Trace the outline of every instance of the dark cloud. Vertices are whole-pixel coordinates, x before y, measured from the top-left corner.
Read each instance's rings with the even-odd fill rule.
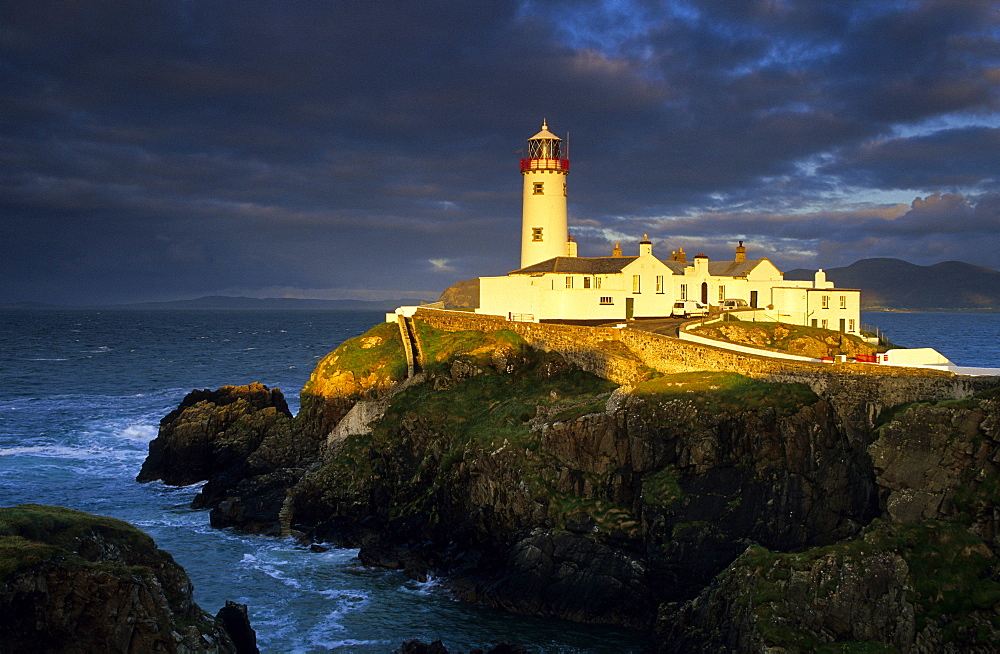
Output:
[[[7,3],[0,33],[0,302],[28,299],[72,303],[160,299],[226,292],[361,296],[378,291],[432,295],[455,279],[503,272],[516,266],[520,209],[517,152],[545,116],[558,134],[569,132],[571,217],[583,253],[603,252],[614,241],[654,234],[659,247],[675,243],[721,256],[741,237],[783,265],[841,265],[866,256],[897,256],[926,264],[948,257],[998,268],[1000,255],[989,246],[996,232],[1000,2],[845,3],[841,2],[476,2],[116,3],[82,1]]]

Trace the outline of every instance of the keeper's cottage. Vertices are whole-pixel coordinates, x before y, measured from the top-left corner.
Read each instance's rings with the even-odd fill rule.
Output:
[[[542,129],[528,140],[527,158],[520,160],[523,194],[520,268],[501,277],[480,277],[480,304],[477,312],[523,321],[566,321],[595,323],[670,316],[679,301],[699,312],[703,307],[711,311],[734,305],[744,306],[740,318],[814,326],[855,334],[860,330],[860,290],[836,288],[820,269],[812,282],[784,280],[782,272],[766,258],[750,259],[742,241],[735,247],[733,260],[711,261],[702,253],[689,259],[681,246],[663,260],[654,255],[652,242],[645,235],[634,255],[625,255],[618,243],[606,257],[578,257],[577,245],[568,233],[567,211],[569,160],[561,141],[543,121]]]

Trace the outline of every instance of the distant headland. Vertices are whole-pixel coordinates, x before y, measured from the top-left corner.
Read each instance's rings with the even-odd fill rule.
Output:
[[[352,311],[382,311],[394,308],[403,304],[420,304],[423,300],[410,298],[368,301],[347,299],[333,300],[293,298],[257,298],[234,296],[206,296],[200,298],[184,300],[105,305],[65,306],[35,302],[25,302],[0,304],[0,308],[7,309],[134,309],[157,310],[198,309],[260,310],[329,310]]]

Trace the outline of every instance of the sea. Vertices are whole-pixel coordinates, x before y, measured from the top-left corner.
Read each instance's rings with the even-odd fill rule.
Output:
[[[384,320],[384,313],[307,310],[112,310],[0,309],[0,506],[33,503],[58,505],[126,520],[146,531],[186,569],[194,584],[196,602],[213,614],[230,599],[247,605],[262,652],[390,652],[408,639],[441,640],[453,653],[510,641],[540,653],[641,652],[645,643],[631,633],[551,619],[518,616],[457,602],[435,578],[421,584],[397,572],[361,566],[355,550],[335,547],[317,554],[289,540],[210,528],[207,511],[188,508],[200,486],[170,487],[158,482],[140,484],[134,481],[161,420],[191,389],[255,382],[283,389],[293,413],[298,410],[298,394],[319,359],[343,341]],[[934,347],[959,366],[1000,367],[1000,314],[917,313],[864,313],[863,322],[882,331],[892,342],[910,347]]]

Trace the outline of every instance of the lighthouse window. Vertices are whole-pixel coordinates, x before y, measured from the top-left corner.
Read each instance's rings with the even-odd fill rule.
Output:
[[[563,183],[563,193],[564,197],[567,196],[567,188],[566,183]]]
[[[540,195],[544,193],[543,189],[544,187],[544,182],[533,182],[533,195]]]
[[[542,234],[543,228],[537,227],[532,229],[532,241],[539,242],[543,241]]]

